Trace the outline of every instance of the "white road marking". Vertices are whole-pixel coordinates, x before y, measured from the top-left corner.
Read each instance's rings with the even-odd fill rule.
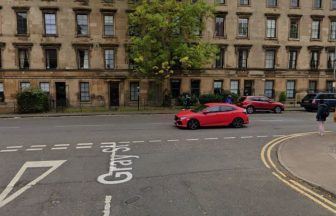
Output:
[[[76,145],[81,146],[89,146],[94,144],[92,143],[79,143]]]
[[[110,216],[110,212],[111,204],[112,196],[106,196],[105,199],[105,206],[103,212],[104,213],[103,216]]]
[[[198,138],[193,138],[189,139],[186,139],[186,141],[198,141],[200,139]]]
[[[55,144],[54,147],[65,147],[70,146],[70,144]]]
[[[249,139],[254,137],[252,136],[243,136],[239,138],[243,139]]]
[[[0,127],[0,129],[19,129],[21,127]]]
[[[67,147],[53,147],[55,148],[51,148],[51,150],[65,150],[69,148]]]
[[[1,150],[0,152],[15,152],[19,150],[17,149],[9,149],[5,150]]]
[[[109,126],[113,126],[113,124],[99,124],[95,125],[62,125],[56,126],[54,127],[59,128],[74,127],[96,127]]]
[[[132,143],[144,143],[146,141],[132,141]]]
[[[150,143],[162,142],[162,140],[149,140]]]
[[[236,137],[224,137],[224,139],[236,139]]]
[[[37,148],[46,147],[46,145],[31,145],[30,148]]]
[[[281,137],[286,135],[273,135],[273,137]]]
[[[0,195],[0,208],[4,206],[15,199],[17,197],[30,188],[43,179],[48,175],[51,173],[64,163],[67,160],[61,160],[57,161],[29,161],[27,162],[23,165],[15,176]],[[50,167],[48,170],[38,177],[21,188],[12,194],[7,197],[7,195],[11,192],[15,185],[23,174],[28,168],[44,168],[46,167]]]
[[[110,145],[116,142],[102,142],[99,144],[104,145]]]
[[[204,140],[218,140],[218,138],[216,137],[212,138],[204,138]]]
[[[26,149],[26,151],[40,151],[44,149],[42,148],[30,148]]]
[[[267,138],[269,136],[257,136],[257,138]]]
[[[76,149],[88,149],[92,148],[92,146],[77,146]]]
[[[169,140],[166,141],[170,142],[178,142],[180,140],[178,139],[173,139]]]
[[[8,149],[17,148],[22,148],[22,146],[7,146],[6,148]]]
[[[121,144],[129,144],[131,142],[129,141],[121,141],[117,143]],[[105,143],[108,144],[112,144],[112,142],[110,143]],[[102,142],[102,144],[103,144],[103,143]]]

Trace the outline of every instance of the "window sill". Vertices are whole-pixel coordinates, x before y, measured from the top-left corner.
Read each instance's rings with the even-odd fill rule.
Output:
[[[243,40],[249,40],[249,39],[248,35],[247,37],[241,36],[237,36],[236,39]]]
[[[31,35],[27,34],[15,34],[16,37],[29,37]]]
[[[288,41],[300,41],[300,39],[298,38],[288,38]]]
[[[265,37],[264,40],[277,41],[278,41],[278,38],[277,37],[271,38]]]
[[[116,39],[117,38],[116,35],[104,35],[101,37],[105,38]]]
[[[322,42],[322,39],[315,39],[311,38],[310,41]]]

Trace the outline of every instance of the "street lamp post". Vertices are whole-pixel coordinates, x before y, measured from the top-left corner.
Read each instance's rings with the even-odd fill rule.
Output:
[[[138,112],[140,109],[140,86],[138,86],[137,89],[138,103]]]

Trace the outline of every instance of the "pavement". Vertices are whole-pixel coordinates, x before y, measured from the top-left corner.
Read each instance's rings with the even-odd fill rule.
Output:
[[[311,134],[287,140],[280,145],[278,151],[278,157],[280,164],[293,175],[302,180],[336,195],[336,133],[328,133],[322,137],[317,134]]]
[[[65,117],[70,116],[68,117],[75,116],[97,116],[112,115],[110,116],[117,115],[141,115],[162,114],[172,114],[176,113],[180,109],[174,108],[169,109],[169,108],[165,109],[159,108],[161,109],[142,110],[122,111],[114,110],[116,111],[105,111],[99,112],[101,111],[89,112],[53,112],[43,113],[21,114],[14,113],[4,114],[0,114],[0,119],[3,118],[17,118],[17,117],[21,118],[42,117]],[[285,111],[303,111],[305,110],[301,107],[290,107],[285,109],[287,110]]]

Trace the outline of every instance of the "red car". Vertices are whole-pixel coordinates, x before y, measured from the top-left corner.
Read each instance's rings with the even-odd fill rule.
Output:
[[[241,128],[245,124],[249,124],[249,119],[245,109],[238,107],[234,105],[223,103],[209,103],[199,106],[198,108],[189,110],[183,110],[176,115],[175,116],[175,124],[177,127],[188,128],[194,130],[200,127],[211,126],[232,126],[236,128]]]
[[[243,108],[245,108],[248,114],[251,114],[257,110],[269,110],[274,112],[275,113],[282,113],[280,112],[284,111],[284,106],[282,103],[278,102],[276,102],[267,97],[261,96],[246,96],[239,98],[237,105]]]

